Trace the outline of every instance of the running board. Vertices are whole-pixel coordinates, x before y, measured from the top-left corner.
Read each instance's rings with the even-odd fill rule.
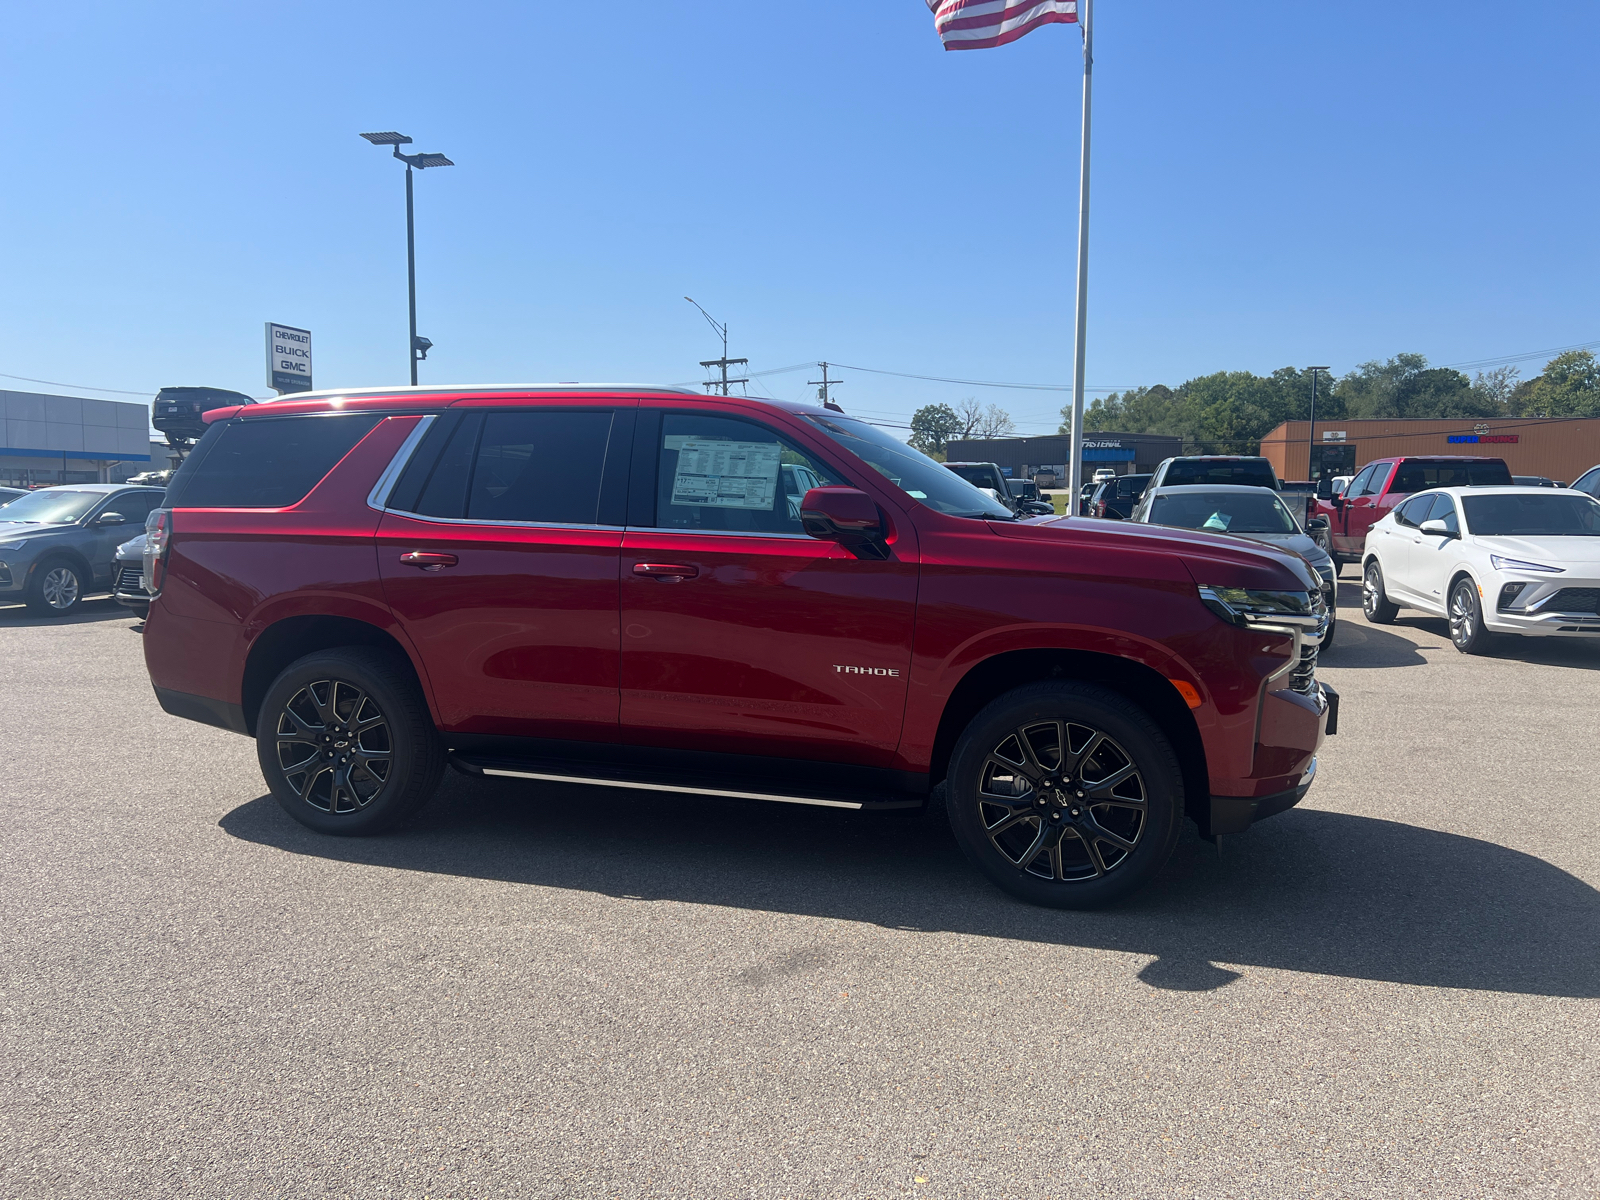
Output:
[[[809,789],[803,794],[773,790],[773,781],[736,778],[728,781],[742,786],[704,787],[705,772],[695,772],[693,783],[680,770],[606,765],[582,761],[532,762],[453,752],[450,756],[451,765],[470,775],[674,793],[725,799],[753,800],[857,811],[918,808],[925,802],[923,797],[854,793],[831,789]]]

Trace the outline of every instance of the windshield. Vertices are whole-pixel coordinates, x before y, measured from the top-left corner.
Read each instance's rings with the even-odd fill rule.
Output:
[[[1600,536],[1600,503],[1586,496],[1561,494],[1492,494],[1461,497],[1469,528],[1473,534],[1487,536],[1553,535],[1558,536]]]
[[[1163,486],[1173,486],[1203,484],[1225,484],[1276,488],[1277,481],[1271,466],[1263,459],[1239,461],[1178,460],[1171,463],[1162,481]]]
[[[1236,534],[1291,534],[1299,532],[1298,524],[1273,492],[1263,490],[1257,493],[1201,492],[1157,496],[1152,502],[1150,522],[1184,528]]]
[[[50,524],[71,524],[82,518],[93,506],[104,498],[104,493],[56,489],[52,488],[31,493],[4,506],[2,521]]]
[[[1015,516],[1005,506],[926,455],[899,441],[883,430],[855,419],[807,414],[809,419],[837,443],[883,475],[913,498],[935,510],[952,516],[1013,521]]]

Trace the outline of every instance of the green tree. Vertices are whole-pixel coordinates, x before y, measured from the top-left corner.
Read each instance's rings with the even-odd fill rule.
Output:
[[[1512,402],[1516,415],[1560,417],[1600,417],[1600,362],[1591,351],[1581,350],[1563,353],[1547,363],[1542,374],[1515,389]]]
[[[943,462],[948,441],[963,433],[963,420],[948,404],[935,404],[921,407],[913,413],[910,421],[911,435],[907,441],[911,446]]]
[[[1461,372],[1447,368],[1429,368],[1425,356],[1418,354],[1400,354],[1385,362],[1373,361],[1361,364],[1339,381],[1334,393],[1344,405],[1346,415],[1355,418],[1479,418],[1506,415],[1505,403],[1493,387],[1477,387]]]

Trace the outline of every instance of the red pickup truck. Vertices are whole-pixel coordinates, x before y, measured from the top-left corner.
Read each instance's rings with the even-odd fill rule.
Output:
[[[1087,908],[1126,894],[1162,867],[1187,816],[1213,837],[1295,805],[1313,781],[1318,747],[1337,717],[1337,697],[1316,679],[1317,646],[1328,619],[1318,582],[1298,556],[1211,534],[1068,518],[1026,519],[866,421],[811,407],[654,388],[543,389],[404,389],[304,397],[208,413],[209,430],[172,481],[146,543],[152,602],[143,642],[158,701],[167,712],[253,736],[266,782],[291,816],[324,834],[367,834],[398,824],[428,799],[448,762],[468,773],[592,785],[597,819],[619,786],[855,809],[929,809],[945,815],[969,858],[998,885],[1036,904]]]
[[[1374,460],[1355,475],[1341,496],[1318,498],[1315,515],[1328,519],[1332,555],[1337,565],[1361,562],[1366,536],[1373,525],[1409,494],[1438,487],[1510,485],[1513,481],[1507,464],[1501,458],[1458,456],[1402,456]]]

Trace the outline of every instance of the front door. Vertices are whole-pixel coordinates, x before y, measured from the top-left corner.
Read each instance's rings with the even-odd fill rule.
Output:
[[[1437,493],[1424,511],[1410,513],[1419,527],[1415,530],[1409,568],[1411,583],[1419,602],[1428,609],[1443,613],[1446,609],[1446,592],[1453,569],[1460,561],[1458,537],[1421,531],[1422,522],[1436,520],[1443,521],[1449,533],[1458,535],[1460,526],[1455,504],[1449,494]]]
[[[1335,546],[1339,552],[1359,558],[1363,551],[1367,534],[1374,522],[1383,515],[1378,506],[1378,499],[1388,478],[1392,463],[1379,463],[1368,467],[1353,480],[1345,495],[1345,501],[1341,511],[1341,531],[1335,538]]]
[[[632,413],[607,407],[453,412],[438,418],[389,496],[377,536],[378,563],[386,597],[423,661],[444,728],[451,732],[590,741],[616,740],[618,559]]]
[[[886,562],[855,558],[840,546],[806,536],[799,521],[800,483],[859,485],[821,457],[760,422],[697,411],[642,411],[634,459],[635,489],[621,561],[622,626],[621,721],[624,741],[649,746],[886,766],[899,742],[910,662],[918,571],[913,538],[905,522]]]

